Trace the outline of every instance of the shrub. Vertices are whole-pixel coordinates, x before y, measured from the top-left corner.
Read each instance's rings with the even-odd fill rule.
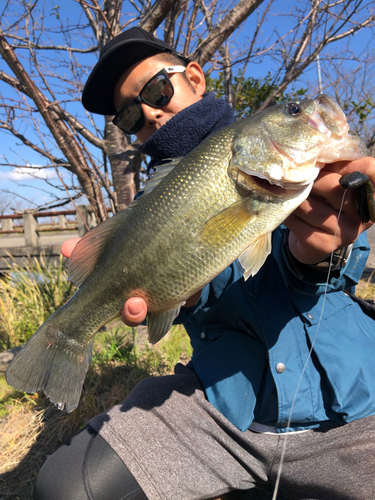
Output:
[[[37,259],[30,261],[26,267],[22,268],[14,263],[8,274],[0,280],[0,351],[20,345],[26,342],[39,327],[53,312],[67,301],[75,291],[74,285],[66,280],[68,273],[62,264],[62,257],[60,257],[59,266],[55,267],[46,264],[43,260],[39,263]]]

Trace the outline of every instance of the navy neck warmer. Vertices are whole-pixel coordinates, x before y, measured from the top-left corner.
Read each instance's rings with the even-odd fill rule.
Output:
[[[184,156],[197,146],[205,139],[213,133],[234,122],[233,110],[225,100],[220,99],[216,99],[213,93],[204,94],[202,99],[190,106],[184,109],[174,116],[164,125],[158,130],[141,146],[140,151],[145,154],[149,155],[152,159],[149,166],[152,167],[159,161],[163,159]]]

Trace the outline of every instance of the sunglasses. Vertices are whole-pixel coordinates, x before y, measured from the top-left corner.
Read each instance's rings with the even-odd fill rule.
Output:
[[[167,104],[172,98],[174,94],[174,88],[168,76],[169,73],[182,73],[187,69],[183,66],[174,66],[164,68],[151,78],[144,86],[138,96],[120,110],[111,121],[124,132],[129,135],[137,133],[143,127],[145,120],[143,112],[140,103],[142,102],[153,108],[160,108]]]

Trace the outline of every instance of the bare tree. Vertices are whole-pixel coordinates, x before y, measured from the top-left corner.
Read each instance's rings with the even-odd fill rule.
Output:
[[[19,212],[17,211],[22,211],[23,206],[25,206],[25,202],[23,202],[14,195],[10,193],[5,190],[0,190],[0,215],[4,215],[7,213],[13,213],[14,211]]]
[[[323,54],[328,46],[336,47],[351,35],[374,26],[374,16],[372,3],[359,0],[343,0],[327,3],[316,0],[309,2],[297,2],[290,12],[277,13],[273,1],[255,0],[153,0],[105,0],[104,5],[95,0],[68,0],[63,7],[69,9],[69,20],[61,8],[41,1],[9,0],[3,8],[0,19],[0,54],[5,64],[0,72],[0,129],[5,134],[9,134],[41,159],[39,168],[54,168],[59,176],[67,199],[73,199],[82,194],[86,196],[100,222],[107,217],[106,204],[110,203],[114,212],[128,205],[139,187],[139,172],[142,160],[138,152],[139,144],[116,128],[109,117],[104,118],[87,113],[79,103],[83,86],[104,45],[125,28],[137,25],[164,38],[180,52],[201,64],[208,73],[221,68],[224,74],[227,100],[234,106],[241,95],[241,79],[249,66],[267,58],[273,63],[274,89],[260,107],[265,107],[283,94],[314,62],[318,54]],[[337,57],[346,58],[349,54],[347,46],[336,49]],[[233,87],[233,73],[240,66],[240,84]],[[254,20],[251,32],[240,31],[244,23]],[[288,23],[274,22],[285,14]],[[60,175],[61,169],[69,173],[68,179]]]
[[[299,2],[287,15],[294,25],[289,34],[284,35],[277,30],[276,33],[278,37],[277,44],[266,48],[258,54],[268,51],[276,62],[279,69],[276,75],[280,77],[280,81],[275,89],[264,102],[260,109],[263,109],[283,94],[291,83],[295,81],[315,62],[318,55],[327,51],[329,47],[334,46],[336,51],[335,57],[345,60],[352,55],[345,43],[345,39],[366,28],[373,28],[375,24],[375,11],[373,2],[365,2],[361,0],[339,0],[328,3],[320,0],[313,0],[306,2]]]
[[[2,113],[0,128],[10,133],[43,157],[57,169],[63,167],[74,174],[79,184],[67,186],[67,191],[79,190],[86,195],[98,219],[106,219],[105,197],[109,199],[115,211],[128,205],[138,188],[135,180],[141,161],[137,153],[138,145],[112,125],[110,117],[106,117],[102,131],[92,116],[70,111],[72,103],[79,101],[84,82],[95,60],[91,59],[91,64],[85,64],[85,58],[92,53],[97,53],[103,45],[131,24],[137,24],[152,32],[163,23],[164,37],[174,46],[184,43],[184,51],[205,64],[219,47],[263,0],[243,1],[231,9],[209,30],[201,30],[199,36],[204,43],[198,46],[194,23],[198,12],[199,1],[157,0],[153,3],[141,0],[137,2],[124,2],[120,0],[106,0],[102,8],[96,0],[89,1],[77,0],[83,14],[76,13],[76,24],[68,24],[62,19],[58,7],[51,7],[49,13],[42,2],[27,3],[20,0],[16,4],[19,12],[18,19],[10,21],[12,15],[9,3],[3,11],[0,38],[0,54],[14,75],[1,70],[0,80],[15,91],[11,98],[3,96],[1,107]],[[46,21],[48,15],[56,17],[56,25],[51,27]],[[214,10],[220,19],[221,11],[214,4],[209,11],[212,18]],[[21,131],[21,123],[27,125],[27,133]],[[134,14],[127,13],[125,9],[133,9]],[[32,129],[34,139],[29,137]]]
[[[353,132],[362,137],[371,153],[374,157],[375,151],[375,67],[373,61],[373,57],[372,50],[365,50],[359,59],[352,54],[350,65],[345,64],[344,60],[336,57],[332,54],[321,62],[321,67],[323,91],[328,88],[332,94],[339,103],[346,113]]]

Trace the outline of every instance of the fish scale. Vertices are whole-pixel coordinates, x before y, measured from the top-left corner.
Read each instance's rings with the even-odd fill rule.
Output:
[[[184,302],[208,283],[238,257],[246,279],[257,272],[271,251],[271,233],[307,197],[324,161],[351,160],[364,156],[367,150],[358,139],[351,135],[344,115],[336,103],[325,95],[317,98],[279,105],[228,126],[207,139],[184,158],[170,162],[159,168],[145,188],[145,194],[130,206],[90,231],[76,246],[69,261],[69,277],[79,288],[75,295],[61,308],[51,315],[26,344],[7,369],[6,377],[9,384],[26,392],[41,390],[60,408],[70,411],[77,407],[85,375],[91,360],[92,343],[95,335],[102,326],[119,316],[124,303],[128,298],[136,296],[144,298],[148,307],[147,322],[150,342],[155,343],[166,334]]]

